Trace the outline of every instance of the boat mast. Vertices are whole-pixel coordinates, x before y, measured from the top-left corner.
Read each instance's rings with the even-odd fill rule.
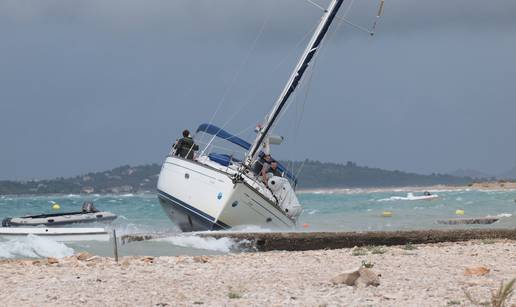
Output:
[[[327,10],[325,10],[320,22],[311,39],[284,88],[266,119],[264,126],[258,131],[258,134],[247,155],[245,162],[249,167],[254,160],[261,145],[264,141],[287,101],[298,85],[303,75],[329,28],[344,0],[332,0]]]

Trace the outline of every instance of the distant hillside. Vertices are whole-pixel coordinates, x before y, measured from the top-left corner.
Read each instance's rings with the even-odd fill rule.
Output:
[[[359,166],[352,162],[346,164],[326,163],[308,160],[304,162],[285,162],[286,165],[293,165],[294,170],[302,169],[298,179],[298,187],[303,188],[333,188],[356,187],[388,187],[411,186],[424,186],[440,184],[459,185],[472,183],[474,179],[467,177],[459,177],[441,174],[423,175],[404,172],[396,170],[392,171],[374,168]]]
[[[489,175],[480,171],[469,169],[458,169],[453,172],[452,172],[448,174],[453,176],[460,177],[468,177],[473,178],[487,180],[492,179],[496,176]]]
[[[118,167],[109,171],[90,173],[72,178],[57,178],[49,180],[37,180],[20,182],[16,181],[0,181],[0,194],[71,194],[112,193],[116,194],[127,193],[134,193],[151,191],[155,191],[158,176],[161,166],[157,164],[132,167],[129,165]]]
[[[473,179],[466,177],[460,177],[439,174],[423,175],[358,166],[350,161],[346,164],[326,163],[307,160],[305,162],[293,161],[285,161],[284,164],[293,168],[295,172],[301,170],[298,180],[298,187],[307,189],[312,188],[378,187],[417,186],[443,184],[459,185],[472,183]],[[116,194],[127,193],[154,192],[156,188],[157,179],[161,166],[156,164],[132,167],[128,165],[119,167],[108,171],[91,173],[71,178],[59,178],[48,180],[37,180],[21,182],[15,181],[0,181],[0,194],[71,194],[112,193]]]

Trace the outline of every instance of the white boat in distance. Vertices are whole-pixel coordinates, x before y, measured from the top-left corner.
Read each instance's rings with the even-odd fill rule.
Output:
[[[201,124],[195,133],[206,133],[215,138],[220,138],[242,148],[246,151],[242,160],[236,159],[233,155],[209,152],[205,149],[196,160],[188,160],[172,154],[167,157],[162,166],[157,185],[158,198],[163,208],[171,220],[183,231],[221,230],[243,225],[256,225],[268,228],[293,228],[302,210],[294,191],[296,180],[282,165],[278,167],[283,173],[282,177],[276,176],[270,177],[266,186],[253,170],[253,164],[263,156],[262,145],[266,148],[276,140],[270,134],[272,125],[277,121],[289,98],[298,85],[310,62],[314,56],[344,0],[333,0],[324,12],[321,20],[282,92],[264,122],[258,130],[256,138],[253,143],[249,143],[211,124]]]

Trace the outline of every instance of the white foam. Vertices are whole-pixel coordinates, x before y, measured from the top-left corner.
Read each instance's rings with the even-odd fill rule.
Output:
[[[382,202],[387,201],[406,200],[429,200],[438,198],[438,195],[434,194],[430,195],[416,196],[415,197],[413,193],[409,192],[406,197],[398,196],[390,196],[392,197],[377,200],[377,201]]]
[[[495,216],[499,218],[508,217],[512,217],[512,214],[508,213],[502,213],[497,215]]]
[[[232,247],[236,244],[234,240],[225,237],[221,238],[205,237],[201,237],[193,235],[187,235],[183,236],[174,236],[156,240],[170,242],[174,245],[184,247],[199,249],[215,251],[222,252],[230,252]]]
[[[11,239],[0,243],[0,258],[30,258],[51,257],[60,258],[73,255],[74,251],[73,249],[66,246],[65,244],[57,242],[49,238],[31,235],[21,238]]]
[[[241,225],[239,226],[238,226],[231,228],[230,232],[240,232],[247,233],[266,232],[272,232],[272,229],[263,227],[256,225]]]

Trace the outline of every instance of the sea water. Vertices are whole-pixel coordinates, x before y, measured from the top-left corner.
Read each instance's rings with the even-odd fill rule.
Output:
[[[429,190],[440,197],[433,200],[413,200],[409,188],[389,191],[357,190],[302,192],[297,195],[304,208],[295,231],[384,231],[426,229],[493,228],[516,228],[516,190],[506,191],[484,191],[464,189],[444,190]],[[179,230],[167,217],[161,207],[155,194],[146,194],[136,195],[119,195],[0,196],[0,218],[47,213],[79,211],[84,201],[93,201],[97,209],[112,212],[118,215],[117,219],[110,223],[77,224],[70,227],[103,227],[110,231],[116,228],[117,235],[149,233],[168,234],[163,238],[149,241],[129,243],[119,246],[119,254],[124,255],[182,255],[219,254],[233,251],[239,243],[227,238],[217,239],[181,234]],[[13,239],[0,238],[0,258],[11,258],[64,257],[80,251],[87,251],[94,254],[106,256],[112,255],[113,251],[112,242],[87,241],[75,242],[58,242],[46,237],[29,236]],[[495,216],[501,219],[492,225],[438,225],[437,221],[460,217],[475,217]],[[244,232],[271,231],[273,230],[250,225],[235,229]],[[58,203],[61,208],[57,211],[51,209],[53,203]],[[455,215],[457,209],[463,209],[464,215],[459,216]],[[392,216],[386,217],[381,215],[386,211],[392,212]],[[414,192],[416,196],[423,194]]]

